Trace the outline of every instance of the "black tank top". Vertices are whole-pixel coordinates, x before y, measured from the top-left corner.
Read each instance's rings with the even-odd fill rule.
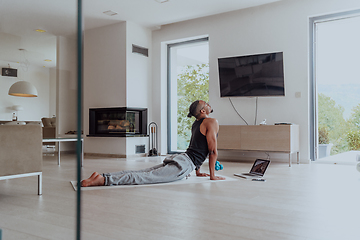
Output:
[[[199,120],[195,121],[192,126],[192,134],[189,146],[187,150],[186,149],[186,153],[190,158],[193,162],[196,168],[196,170],[198,170],[205,160],[209,152],[208,147],[206,136],[203,135],[200,131],[200,126],[203,121],[206,118]]]

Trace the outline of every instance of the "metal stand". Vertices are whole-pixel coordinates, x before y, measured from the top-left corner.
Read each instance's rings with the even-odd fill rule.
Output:
[[[158,156],[158,149],[157,151],[158,143],[157,128],[157,124],[155,122],[151,122],[149,125],[149,152],[148,156]]]

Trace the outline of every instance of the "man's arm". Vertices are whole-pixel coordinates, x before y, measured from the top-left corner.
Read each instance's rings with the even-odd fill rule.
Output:
[[[209,153],[209,164],[210,180],[224,180],[225,178],[217,176],[215,176],[215,165],[217,158],[218,154],[217,149],[217,132],[218,134],[219,126],[217,120],[215,119],[210,118],[205,120],[206,122],[205,126],[206,128],[206,137],[208,145]]]

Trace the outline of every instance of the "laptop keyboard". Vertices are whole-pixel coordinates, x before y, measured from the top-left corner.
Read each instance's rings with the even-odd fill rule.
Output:
[[[251,176],[259,176],[261,175],[249,173],[245,173],[242,175]]]

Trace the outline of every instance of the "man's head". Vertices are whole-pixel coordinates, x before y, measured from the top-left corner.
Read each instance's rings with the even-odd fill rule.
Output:
[[[194,116],[194,117],[198,119],[200,118],[207,117],[210,113],[214,112],[213,111],[210,105],[204,101],[200,100],[197,100],[192,103],[189,108],[189,112],[187,116],[190,117]]]

